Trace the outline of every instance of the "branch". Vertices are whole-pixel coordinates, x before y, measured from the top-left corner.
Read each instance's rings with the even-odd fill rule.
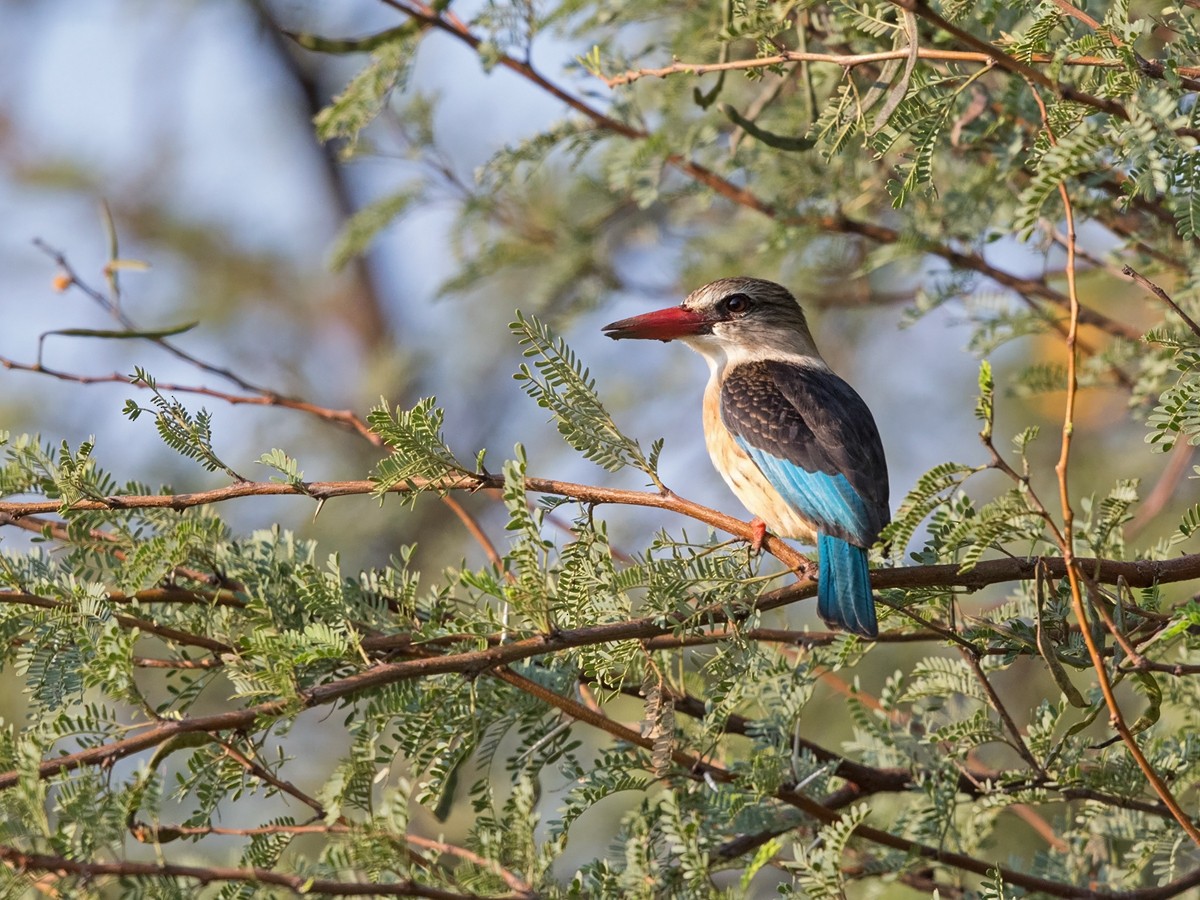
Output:
[[[41,871],[87,879],[111,876],[130,878],[188,878],[204,885],[217,882],[234,882],[267,884],[287,888],[297,894],[339,896],[392,896],[434,898],[438,900],[462,900],[479,896],[426,886],[409,880],[391,882],[345,882],[302,875],[291,875],[264,868],[236,868],[209,866],[191,866],[168,863],[146,863],[130,861],[106,862],[85,862],[49,854],[29,853],[13,847],[0,845],[0,860],[19,871]],[[517,900],[528,895],[512,894],[495,900]]]
[[[773,56],[728,61],[723,63],[693,63],[678,61],[665,67],[632,69],[615,76],[597,76],[610,88],[626,85],[646,77],[664,78],[676,74],[701,75],[714,72],[768,68],[792,62],[827,63],[849,69],[865,64],[908,58],[912,52],[908,47],[894,50],[857,54],[822,53],[795,51],[785,51]],[[915,51],[918,58],[937,61],[972,62],[990,65],[995,62],[991,54],[968,51],[951,51],[920,47]],[[1106,68],[1120,68],[1124,65],[1121,60],[1092,56],[1074,57],[1059,61],[1046,54],[1035,54],[1030,61],[1041,64],[1058,62],[1064,65]]]
[[[147,823],[135,821],[130,823],[130,830],[136,839],[144,843],[152,843],[180,837],[202,838],[210,835],[240,837],[250,837],[266,835],[353,835],[357,832],[350,824],[314,822],[300,824],[274,824],[248,827],[196,826],[165,824],[152,825]],[[530,898],[537,896],[530,885],[514,873],[499,864],[463,847],[411,834],[397,835],[389,833],[388,838],[398,844],[410,845],[442,855],[456,856],[496,875],[506,882],[517,897]],[[409,859],[424,865],[432,865],[431,861],[410,850]]]
[[[287,495],[306,496],[319,502],[337,497],[376,494],[376,484],[368,480],[337,482],[309,482],[298,485],[276,482],[235,482],[223,488],[190,493],[159,495],[112,495],[101,500],[83,499],[69,506],[68,511],[110,511],[144,509],[172,509],[178,511],[246,497]],[[682,498],[671,492],[649,492],[604,488],[547,479],[527,478],[525,488],[534,493],[556,494],[592,504],[618,504],[651,507],[672,510],[748,541],[755,539],[755,533],[748,523]],[[447,491],[458,490],[503,489],[503,477],[496,475],[463,475],[436,481],[414,477],[410,483],[393,486],[386,493],[409,493],[415,490]],[[26,516],[61,511],[62,504],[52,501],[0,502],[0,525],[4,524],[3,515],[18,520]],[[780,538],[768,534],[763,546],[793,570],[802,573],[812,569],[811,563]]]
[[[48,777],[87,765],[105,765],[158,745],[177,735],[203,732],[212,733],[261,727],[262,721],[353,698],[365,691],[404,680],[454,672],[474,677],[491,671],[507,680],[521,677],[504,671],[505,666],[524,659],[594,643],[647,638],[666,634],[690,620],[718,621],[724,618],[744,618],[754,611],[747,608],[731,613],[720,603],[690,614],[634,620],[537,635],[481,650],[374,665],[359,673],[302,691],[297,698],[286,698],[219,714],[156,722],[140,733],[102,745],[44,759],[39,766],[40,777]],[[865,825],[858,830],[858,837],[984,875],[992,864],[911,841]],[[1015,885],[1061,897],[1104,897],[1109,896],[1003,869],[1003,878]],[[839,813],[785,786],[775,796],[823,822],[835,821]],[[579,717],[625,740],[634,736],[578,703]],[[763,596],[756,609],[772,608],[801,593],[793,587]],[[709,763],[701,763],[700,773],[719,780],[731,780],[729,773]],[[22,776],[16,770],[0,774],[0,790],[14,786]],[[1153,898],[1170,896],[1158,890],[1111,896]],[[695,769],[695,758],[677,750],[676,763]],[[151,868],[144,874],[168,874]],[[105,874],[110,870],[93,870],[91,874]],[[575,703],[560,697],[560,703]]]
[[[1126,43],[1109,30],[1103,30],[1100,22],[1067,0],[1051,0],[1062,13],[1083,23],[1093,30],[1104,33],[1117,49],[1125,47]],[[1165,71],[1162,63],[1145,59],[1132,48],[1130,48],[1137,62],[1141,74],[1160,79],[1164,78]],[[1200,74],[1193,66],[1179,71],[1181,85],[1191,91],[1200,90],[1200,83],[1193,76]]]
[[[259,717],[269,718],[352,698],[371,688],[437,674],[456,673],[472,676],[518,661],[583,646],[627,640],[643,640],[668,635],[691,620],[714,623],[742,621],[757,612],[778,608],[814,594],[812,582],[803,582],[762,595],[753,606],[731,610],[723,603],[667,617],[657,616],[538,634],[484,649],[377,664],[355,674],[309,688],[296,696],[227,712],[156,723],[140,733],[113,742],[46,759],[38,767],[42,778],[92,764],[107,764],[149,748],[180,734],[251,728]],[[1061,559],[1030,560],[1005,559],[983,562],[969,572],[960,574],[953,564],[874,571],[875,587],[920,586],[951,583],[971,587],[1002,581],[1033,578],[1039,564],[1061,577],[1065,567]],[[1081,565],[1087,565],[1100,582],[1124,577],[1134,587],[1200,577],[1200,554],[1163,561],[1120,562],[1100,560],[1076,560]],[[0,772],[0,791],[12,787],[20,777],[18,771]]]
[[[818,762],[835,762],[836,767],[831,774],[848,782],[848,786],[825,798],[823,803],[830,808],[841,808],[869,795],[907,791],[917,784],[912,771],[907,768],[870,766],[851,759],[803,737],[795,736],[796,746],[810,753]],[[1169,811],[1163,805],[1081,786],[1061,785],[1051,778],[1022,781],[1001,781],[1002,772],[991,769],[961,769],[957,785],[958,792],[973,798],[984,796],[983,784],[990,784],[994,790],[1010,794],[1032,789],[1042,789],[1055,792],[1065,800],[1087,800],[1165,818],[1171,817]],[[673,692],[671,700],[676,712],[698,720],[704,719],[710,711],[704,701],[689,694]],[[749,736],[756,724],[742,715],[729,714],[721,726],[722,733]],[[628,696],[641,698],[640,686],[628,685],[620,690]]]
[[[536,895],[532,887],[522,878],[496,861],[488,859],[468,849],[442,841],[437,841],[415,835],[407,834],[401,837],[404,842],[436,853],[458,857],[501,878],[517,896],[525,898],[535,897]]]
[[[135,628],[143,632],[156,635],[170,642],[202,648],[216,654],[236,652],[231,645],[197,634],[158,624],[145,618],[116,613],[112,617],[125,628]],[[54,610],[74,609],[68,602],[17,591],[0,591],[0,603],[12,603]],[[114,592],[118,603],[125,595]]]
[[[1162,900],[1200,883],[1200,869],[1166,886],[1139,891],[1119,892],[1098,891],[1090,887],[1080,887],[1031,875],[963,854],[920,843],[871,826],[861,825],[854,832],[858,838],[981,875],[997,871],[1006,883],[1061,898],[1089,898],[1093,900]],[[561,695],[508,670],[497,670],[492,674],[575,718],[630,744],[648,750],[653,750],[653,741],[570,698]],[[672,760],[692,777],[725,784],[737,783],[737,777],[722,766],[677,749],[672,751]],[[792,785],[785,785],[773,791],[773,796],[825,825],[840,819],[840,813],[802,794]]]
[[[259,393],[243,395],[229,393],[202,386],[160,383],[156,385],[159,390],[169,393],[185,393],[211,397],[235,405],[253,405],[277,407],[297,410],[355,432],[376,446],[380,446],[382,441],[357,414],[350,410],[337,410],[321,406],[296,398],[261,389]],[[148,384],[114,372],[106,375],[90,376],[53,369],[38,363],[21,363],[6,357],[0,357],[0,367],[14,371],[21,371],[45,375],[59,380],[85,385],[114,383],[141,389],[148,389]]]
[[[1123,274],[1131,278],[1137,283],[1163,302],[1182,319],[1195,336],[1200,337],[1200,326],[1159,286],[1148,280],[1129,265],[1124,265],[1121,270]]]
[[[1069,466],[1075,419],[1075,404],[1078,387],[1076,338],[1079,324],[1079,305],[1075,275],[1076,228],[1070,194],[1065,181],[1059,181],[1058,190],[1063,203],[1067,240],[1067,282],[1071,316],[1066,342],[1067,358],[1067,380],[1060,453],[1056,468],[1062,511],[1062,530],[1058,539],[1064,562],[1075,616],[1077,620],[1113,725],[1139,768],[1155,792],[1195,845],[1200,846],[1200,830],[1178,803],[1166,782],[1150,764],[1129,727],[1117,700],[1101,649],[1088,623],[1083,596],[1081,569],[1077,568],[1074,552],[1075,535],[1073,510],[1068,483]],[[1043,125],[1051,145],[1057,142],[1046,108],[1036,87],[1030,86],[1041,111]]]
[[[264,766],[250,758],[228,741],[215,738],[217,744],[225,751],[226,755],[254,777],[263,782],[309,806],[318,818],[325,818],[327,814],[325,807],[317,800],[304,792],[290,782],[279,778]]]
[[[904,237],[898,230],[850,218],[841,212],[829,215],[799,213],[783,210],[749,190],[723,177],[712,170],[679,154],[669,154],[664,158],[667,164],[734,204],[753,210],[783,224],[828,232],[859,235],[881,243],[896,244]],[[917,245],[921,251],[942,258],[955,267],[979,273],[1014,291],[1050,302],[1066,310],[1070,306],[1067,296],[1049,286],[1044,279],[1019,276],[988,263],[980,254],[963,251],[927,238],[920,238]],[[608,116],[571,94],[536,71],[530,64],[503,53],[495,62],[528,80],[592,122],[599,128],[630,140],[647,140],[650,133]],[[462,21],[451,15],[445,17],[432,7],[415,0],[382,0],[386,5],[448,34],[477,51],[481,42]],[[1082,309],[1080,313],[1082,323],[1092,325],[1112,335],[1138,341],[1142,332],[1094,310]]]
[[[320,500],[375,493],[375,483],[365,480],[308,483],[301,485],[273,482],[239,482],[208,491],[161,495],[117,495],[100,500],[82,499],[68,507],[69,511],[127,510],[162,508],[181,510],[247,497],[290,495]],[[1066,569],[1061,558],[1033,557],[985,560],[965,572],[956,564],[874,569],[871,575],[875,588],[947,586],[977,590],[990,584],[1034,579],[1036,566],[1043,563],[1053,578],[1065,577]],[[529,492],[562,496],[588,504],[617,504],[662,509],[684,515],[747,541],[755,536],[750,524],[669,492],[664,493],[599,487],[531,476],[524,481]],[[1079,559],[1100,583],[1115,584],[1122,578],[1133,588],[1200,578],[1200,553],[1161,560]],[[395,485],[387,493],[406,494],[413,490],[466,491],[504,487],[501,475],[465,475],[443,480],[413,479],[412,485]],[[5,515],[17,520],[28,516],[58,511],[61,505],[54,501],[0,502],[0,525]],[[812,565],[788,544],[769,534],[764,545],[786,564],[806,573]],[[791,590],[808,591],[812,584],[805,583]]]
[[[962,656],[978,680],[989,700],[991,706],[996,711],[1012,738],[1011,745],[1042,781],[1049,778],[1046,769],[1031,751],[1014,719],[987,676],[980,662],[980,654],[960,648]]]
[[[944,18],[930,7],[926,0],[889,0],[893,5],[921,17],[952,36],[962,44],[992,58],[998,66],[1025,79],[1032,84],[1048,90],[1060,99],[1081,104],[1125,121],[1130,121],[1130,114],[1122,104],[1114,100],[1090,94],[1066,83],[1056,81],[1030,65],[1006,53],[1002,49],[978,38]],[[1175,135],[1200,139],[1200,129],[1188,127],[1174,129]]]

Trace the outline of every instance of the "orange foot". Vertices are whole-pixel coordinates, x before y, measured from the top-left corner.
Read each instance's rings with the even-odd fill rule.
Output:
[[[767,535],[767,528],[766,523],[761,519],[756,517],[749,523],[753,533],[750,542],[751,549],[755,554],[760,553]]]

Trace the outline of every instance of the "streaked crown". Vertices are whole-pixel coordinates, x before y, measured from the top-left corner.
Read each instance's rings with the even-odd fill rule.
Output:
[[[683,302],[683,307],[706,315],[711,321],[711,338],[704,337],[694,341],[698,345],[714,339],[727,348],[735,347],[743,351],[768,353],[774,351],[791,355],[819,357],[802,309],[790,291],[775,282],[749,277],[730,277],[711,282],[692,292]]]

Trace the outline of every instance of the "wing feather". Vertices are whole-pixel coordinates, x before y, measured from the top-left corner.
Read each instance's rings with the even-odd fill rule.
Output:
[[[728,372],[721,387],[721,419],[773,487],[800,512],[817,523],[818,529],[860,546],[870,546],[890,517],[886,464],[877,428],[867,405],[851,387],[822,364],[806,365],[777,361],[742,364]]]

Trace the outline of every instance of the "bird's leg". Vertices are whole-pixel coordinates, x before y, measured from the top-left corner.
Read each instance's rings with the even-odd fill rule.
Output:
[[[752,551],[756,554],[760,553],[767,535],[767,527],[765,522],[759,517],[754,517],[750,523],[750,527],[752,531],[752,536],[750,540],[750,544]]]

